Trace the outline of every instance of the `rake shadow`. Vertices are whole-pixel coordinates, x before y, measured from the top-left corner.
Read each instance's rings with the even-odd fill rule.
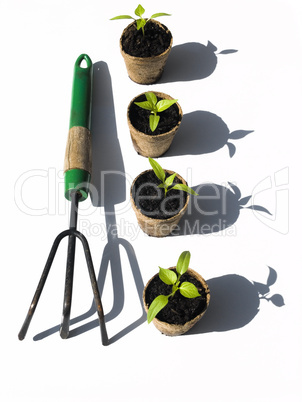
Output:
[[[122,312],[125,300],[122,267],[120,253],[120,247],[124,248],[126,252],[135,284],[142,311],[140,317],[109,339],[109,343],[113,343],[129,333],[144,322],[146,317],[141,296],[143,292],[144,285],[134,249],[130,243],[124,239],[118,237],[115,210],[115,205],[125,200],[126,194],[125,171],[116,128],[115,116],[110,74],[106,63],[99,62],[94,64],[91,126],[92,136],[92,156],[93,164],[91,190],[91,197],[93,205],[97,207],[104,207],[108,240],[105,246],[98,275],[98,284],[100,295],[102,295],[109,264],[111,269],[114,299],[113,306],[110,312],[105,315],[105,321],[108,322],[116,317]],[[77,336],[95,328],[99,326],[98,318],[70,330],[69,337]],[[97,312],[93,300],[90,309],[86,312],[70,320],[70,325],[74,325],[93,316]],[[35,336],[34,341],[40,340],[59,331],[61,326],[57,325]]]

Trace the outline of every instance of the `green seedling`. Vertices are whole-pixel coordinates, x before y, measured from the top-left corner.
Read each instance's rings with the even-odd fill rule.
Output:
[[[162,16],[169,16],[172,14],[162,13],[157,13],[153,14],[150,18],[144,18],[143,15],[145,13],[145,9],[139,4],[135,10],[135,15],[140,18],[135,18],[129,15],[122,15],[111,18],[111,20],[124,19],[132,19],[137,22],[136,23],[137,30],[142,29],[143,34],[144,36],[144,28],[147,22],[151,19],[153,19]]]
[[[149,123],[151,131],[154,132],[158,125],[160,118],[161,117],[157,114],[164,111],[177,102],[177,99],[165,99],[158,101],[157,102],[157,98],[155,94],[151,92],[146,92],[145,95],[147,100],[142,102],[134,102],[136,105],[142,108],[151,112],[149,118]]]
[[[164,188],[166,197],[167,192],[173,189],[175,190],[179,190],[184,191],[192,195],[198,195],[193,189],[181,183],[178,183],[174,185],[173,184],[174,179],[176,175],[176,173],[175,173],[171,175],[166,178],[165,172],[163,168],[153,159],[149,157],[149,161],[152,168],[155,174],[161,182],[158,186],[160,188]]]
[[[191,255],[189,251],[185,251],[181,253],[176,266],[176,273],[172,270],[159,267],[159,278],[166,284],[171,286],[171,293],[168,295],[160,295],[155,298],[152,302],[148,310],[147,318],[149,324],[163,308],[167,305],[169,301],[175,294],[178,290],[181,294],[181,295],[187,298],[195,298],[200,296],[198,290],[194,284],[185,281],[180,284],[180,278],[188,269]]]

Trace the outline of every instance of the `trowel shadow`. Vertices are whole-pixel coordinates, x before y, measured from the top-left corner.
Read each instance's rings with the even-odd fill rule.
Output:
[[[158,83],[164,83],[182,81],[190,81],[203,79],[211,75],[215,70],[217,63],[217,57],[215,53],[217,49],[211,42],[208,42],[207,46],[196,42],[191,42],[173,46],[170,53],[162,76]]]
[[[126,183],[124,165],[117,133],[113,98],[110,74],[106,62],[98,62],[94,64],[93,77],[93,88],[91,122],[92,142],[92,180],[90,188],[92,204],[96,207],[103,207],[106,221],[107,243],[104,248],[98,276],[98,284],[100,295],[102,295],[109,265],[111,269],[112,282],[114,299],[112,309],[105,316],[105,321],[108,322],[118,316],[123,310],[125,297],[122,268],[120,253],[120,247],[123,247],[126,252],[133,277],[142,311],[141,316],[136,320],[109,339],[109,343],[113,343],[139,326],[145,321],[145,313],[141,296],[144,288],[143,281],[133,246],[126,240],[118,237],[118,229],[116,221],[115,205],[126,200]],[[69,337],[77,336],[99,326],[98,318],[69,331]],[[70,320],[70,326],[92,317],[96,312],[94,301],[92,301],[91,307],[84,313]],[[35,336],[33,340],[39,340],[54,333],[59,331],[60,326],[58,325]],[[107,306],[102,301],[105,312]]]

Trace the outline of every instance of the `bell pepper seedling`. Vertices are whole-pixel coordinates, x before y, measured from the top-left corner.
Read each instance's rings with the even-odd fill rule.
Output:
[[[175,294],[178,290],[181,294],[181,295],[187,298],[195,298],[200,296],[198,290],[194,284],[186,281],[180,283],[181,276],[188,270],[191,255],[189,251],[185,251],[181,253],[176,266],[176,273],[170,269],[166,269],[159,267],[159,278],[166,284],[172,286],[170,295],[160,295],[155,298],[150,305],[147,315],[147,320],[149,324],[163,308],[167,305],[169,301]]]
[[[172,14],[162,13],[157,13],[153,14],[150,18],[144,18],[143,15],[145,13],[145,9],[139,4],[135,10],[135,15],[139,17],[137,19],[129,15],[120,15],[112,18],[109,20],[126,19],[132,19],[137,22],[136,23],[137,30],[142,29],[142,32],[144,36],[144,28],[146,24],[150,19],[154,19],[161,16],[169,16]]]
[[[151,112],[149,118],[149,123],[151,131],[154,132],[158,125],[160,118],[161,117],[157,114],[167,109],[178,101],[177,99],[163,99],[157,102],[157,98],[155,94],[151,92],[146,92],[145,95],[147,100],[142,102],[134,102],[136,105],[142,108]]]
[[[158,186],[160,188],[164,188],[166,197],[167,192],[173,189],[176,190],[184,191],[192,195],[198,195],[193,189],[181,183],[178,183],[174,185],[173,184],[176,173],[174,173],[166,178],[166,175],[164,170],[157,161],[149,157],[149,162],[155,174],[161,182]]]

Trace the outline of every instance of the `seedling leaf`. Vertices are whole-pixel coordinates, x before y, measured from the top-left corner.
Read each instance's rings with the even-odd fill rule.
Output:
[[[200,295],[195,285],[189,282],[184,282],[180,285],[179,289],[180,293],[185,297],[188,298],[194,298],[200,296]]]
[[[137,30],[138,30],[142,29],[143,35],[144,33],[144,27],[146,23],[145,19],[141,18],[142,19],[138,19],[136,20],[136,24]]]
[[[121,16],[117,16],[110,19],[111,20],[126,19],[135,19],[129,15],[119,15]]]
[[[160,118],[160,116],[151,114],[149,117],[149,123],[151,131],[154,132],[156,129],[158,125]]]
[[[172,185],[175,177],[176,175],[176,173],[175,173],[171,175],[165,180],[165,183],[167,187],[168,187]]]
[[[179,183],[177,184],[170,189],[174,189],[184,191],[190,194],[194,195],[198,195],[199,194],[194,191],[194,190],[187,186],[181,183]]]
[[[162,99],[156,104],[157,112],[161,112],[167,109],[171,106],[177,102],[177,100],[175,99],[169,100],[171,99]]]
[[[139,4],[135,10],[135,15],[136,15],[140,17],[143,17],[141,16],[145,13],[145,9]]]
[[[165,181],[165,173],[161,166],[153,159],[149,157],[149,162],[151,166],[154,171],[155,174],[159,179],[163,184]]]
[[[152,92],[146,92],[145,95],[147,100],[154,106],[155,106],[157,102],[157,98],[155,94]]]
[[[168,296],[163,295],[159,295],[153,300],[148,310],[147,317],[148,323],[150,323],[163,308],[167,305],[168,301]]]
[[[160,271],[159,272],[159,277],[165,284],[169,285],[173,285],[175,284],[177,280],[177,276],[175,272],[169,269],[166,269],[159,267]]]
[[[176,266],[176,270],[179,275],[183,275],[187,270],[189,265],[191,255],[189,251],[185,251],[183,252],[182,252],[179,258]]]
[[[171,16],[171,14],[163,13],[156,13],[150,16],[152,17],[149,18],[153,19],[151,18],[156,18],[162,16]]]
[[[152,111],[153,109],[152,103],[151,103],[148,101],[145,101],[141,102],[134,102],[136,105],[142,108],[147,110]]]

